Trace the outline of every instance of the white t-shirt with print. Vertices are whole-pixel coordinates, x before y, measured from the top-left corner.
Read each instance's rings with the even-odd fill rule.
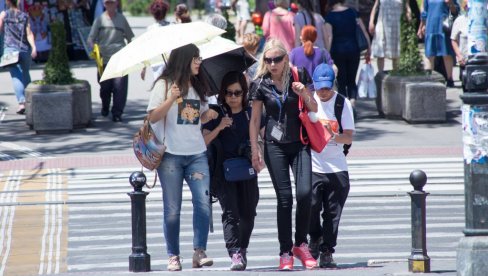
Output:
[[[312,150],[312,171],[319,173],[334,173],[342,171],[348,171],[346,158],[343,153],[343,144],[338,143],[331,139],[321,153],[318,153]],[[315,92],[314,97],[318,104],[318,109],[317,116],[320,121],[324,123],[330,122],[332,128],[335,133],[339,133],[339,128],[337,120],[334,113],[334,108],[337,92],[334,92],[334,96],[326,102],[322,102]],[[352,108],[349,100],[345,99],[343,111],[341,120],[343,129],[346,130],[355,130]]]
[[[166,123],[163,119],[151,125],[157,137],[162,142],[164,137],[164,143],[167,147],[166,152],[176,155],[192,155],[199,154],[207,150],[201,131],[201,126],[200,115],[208,109],[208,103],[201,103],[197,94],[193,87],[190,87],[187,97],[180,103],[174,101],[166,116]],[[163,80],[158,80],[152,89],[147,110],[149,112],[162,104],[165,100],[166,82]],[[173,84],[169,82],[169,87]],[[171,93],[169,89],[167,93]]]

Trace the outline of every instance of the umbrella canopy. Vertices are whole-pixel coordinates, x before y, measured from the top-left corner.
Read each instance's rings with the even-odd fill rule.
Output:
[[[214,56],[204,59],[200,69],[201,74],[206,78],[211,92],[209,96],[212,95],[217,94],[220,90],[221,83],[224,76],[226,73],[233,71],[243,72],[256,62],[255,58],[249,55],[242,46],[238,46],[238,47]]]
[[[182,24],[174,24],[158,28],[153,28],[139,36],[111,57],[102,75],[100,82],[112,78],[124,76],[131,72],[140,70],[147,65],[159,63],[163,62],[162,54],[167,54],[172,50],[186,45],[191,43],[200,44],[211,41],[212,38],[217,37],[226,31],[204,22],[193,22]]]

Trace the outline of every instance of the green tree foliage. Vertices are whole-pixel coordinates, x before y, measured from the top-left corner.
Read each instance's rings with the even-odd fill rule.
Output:
[[[70,70],[66,44],[66,33],[65,29],[64,24],[58,21],[56,21],[50,24],[52,49],[51,48],[43,73],[43,84],[71,84],[75,82],[75,81]]]
[[[422,58],[421,58],[418,46],[418,39],[416,33],[416,22],[415,17],[408,21],[406,14],[405,9],[401,16],[400,27],[401,32],[400,35],[400,56],[399,67],[396,74],[401,75],[418,75],[423,73]]]

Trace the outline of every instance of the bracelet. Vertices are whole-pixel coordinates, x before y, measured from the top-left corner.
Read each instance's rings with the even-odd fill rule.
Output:
[[[306,102],[308,104],[310,104],[311,100],[311,98],[309,95],[308,98]]]

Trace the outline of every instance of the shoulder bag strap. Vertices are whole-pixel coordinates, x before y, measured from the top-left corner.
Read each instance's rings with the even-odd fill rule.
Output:
[[[337,93],[337,94],[334,106],[334,113],[336,118],[338,122],[339,129],[339,133],[341,133],[343,132],[342,123],[341,124],[342,118],[342,114],[344,106],[345,99],[341,94]]]

